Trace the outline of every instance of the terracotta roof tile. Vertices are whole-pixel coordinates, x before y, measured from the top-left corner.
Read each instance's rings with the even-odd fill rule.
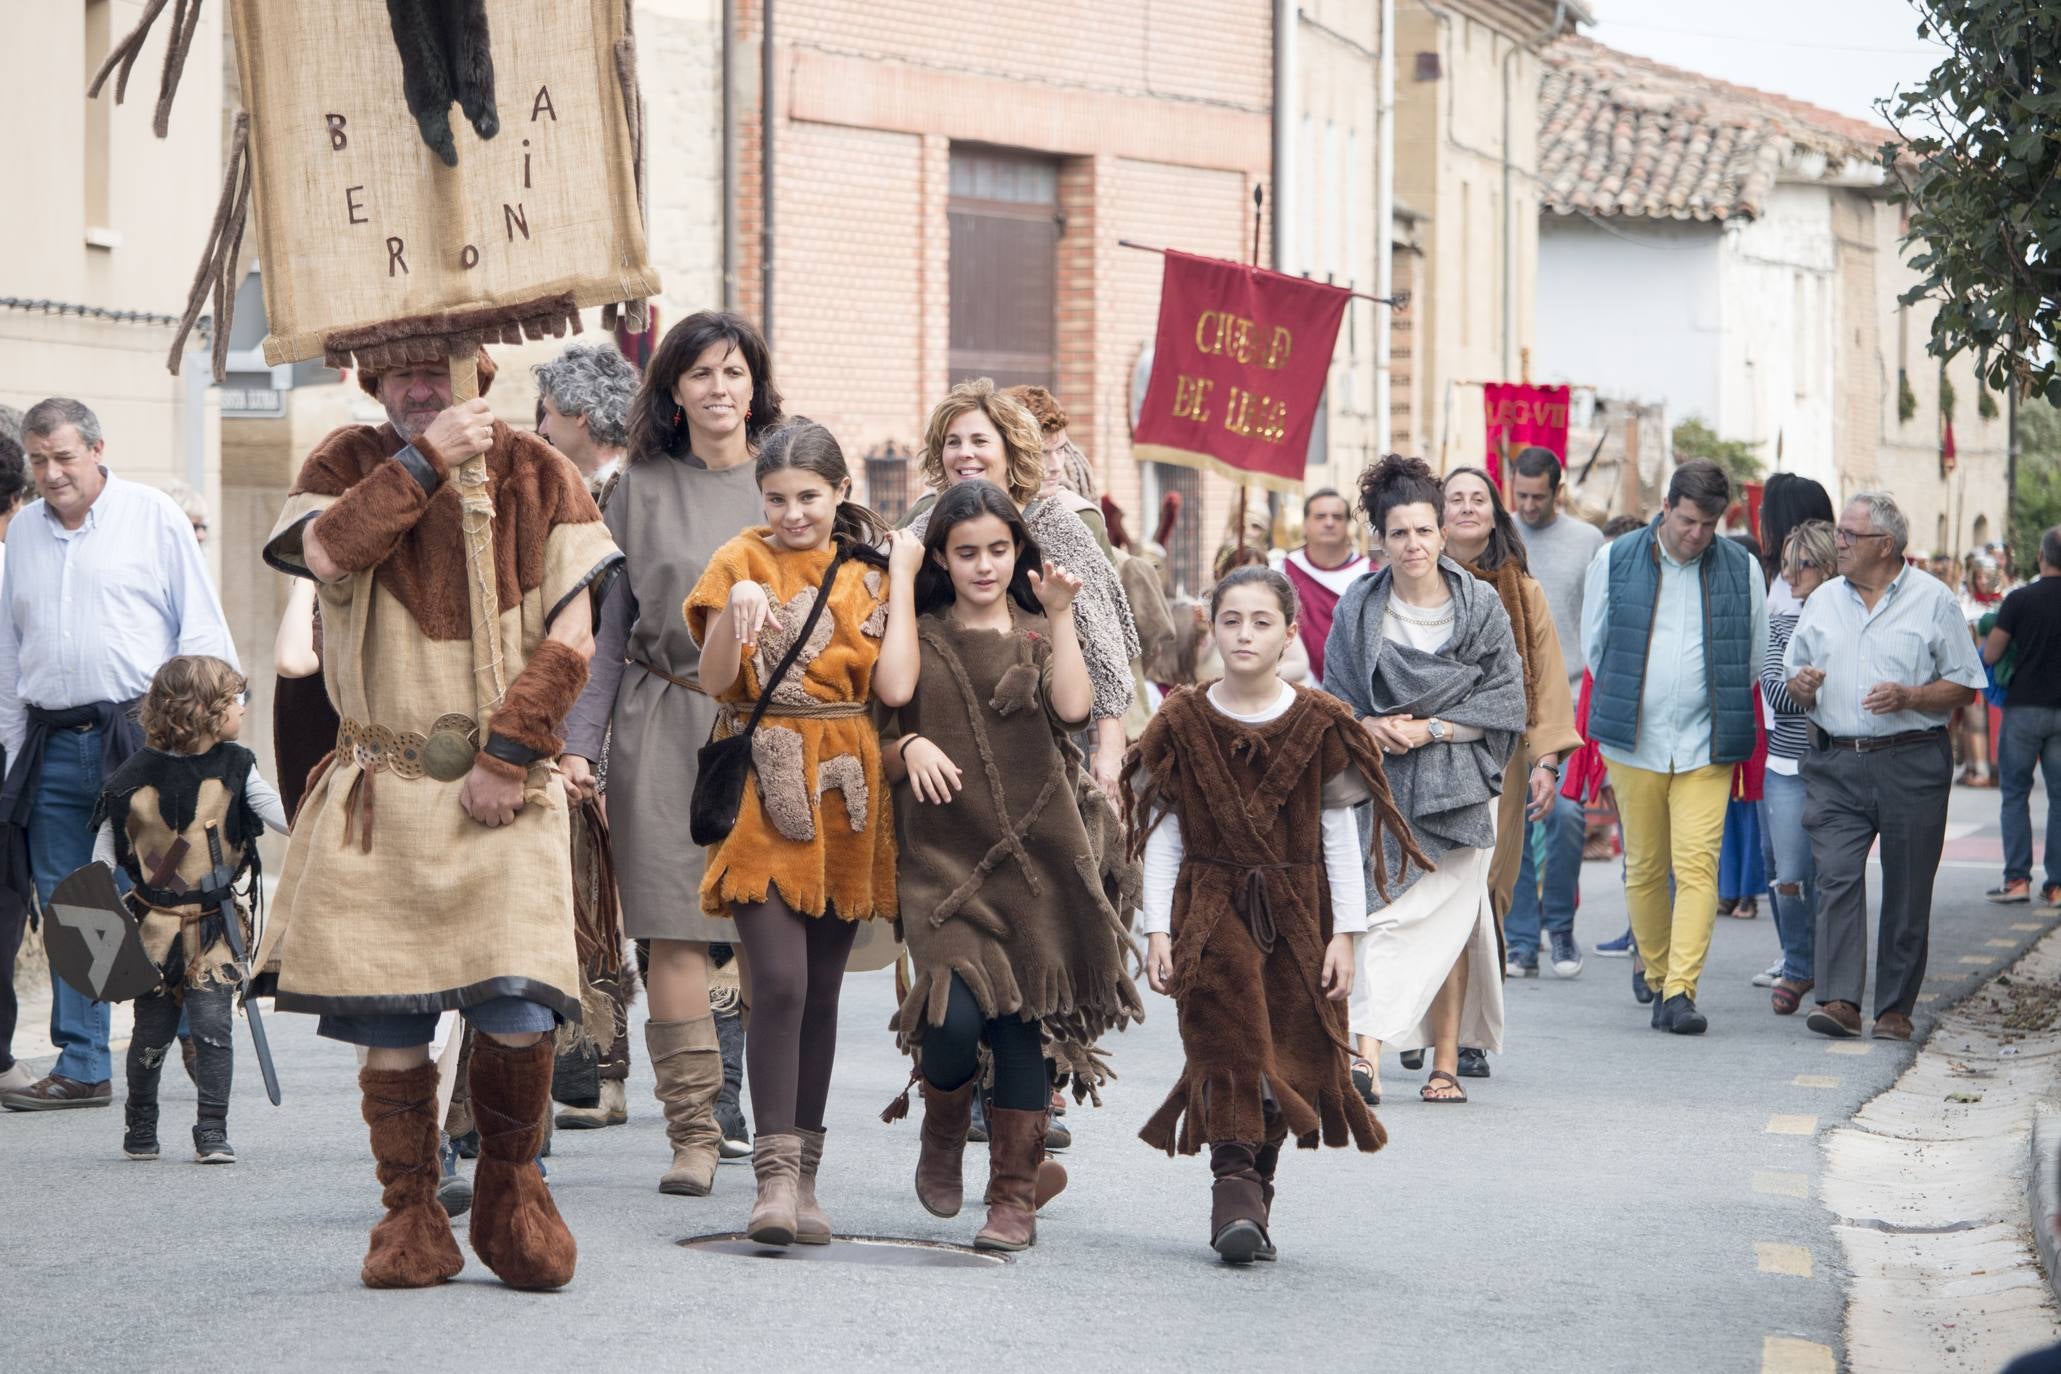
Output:
[[[1614,50],[1584,38],[1570,37],[1546,48],[1539,98],[1538,168],[1543,206],[1557,213],[1711,221],[1759,214],[1785,160],[1794,152],[1823,152],[1831,162],[1873,162],[1890,130],[1797,100],[1730,83]]]

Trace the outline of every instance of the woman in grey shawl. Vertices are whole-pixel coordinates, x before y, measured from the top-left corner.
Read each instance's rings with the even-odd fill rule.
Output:
[[[983,377],[955,386],[930,414],[919,468],[924,479],[937,493],[964,480],[981,477],[1005,489],[1024,515],[1025,525],[1046,557],[1084,579],[1073,608],[1093,690],[1091,721],[1095,734],[1090,773],[1113,804],[1127,742],[1122,725],[1133,698],[1130,662],[1141,653],[1136,625],[1118,576],[1082,520],[1059,499],[1041,496],[1047,463],[1038,422],[1022,403],[995,388],[992,381]],[[928,509],[905,525],[920,538],[927,530]]]
[[[1369,888],[1373,919],[1360,944],[1349,1020],[1362,1056],[1353,1069],[1366,1094],[1377,1100],[1381,1043],[1433,1046],[1433,1070],[1419,1095],[1428,1102],[1465,1102],[1456,1073],[1461,1043],[1500,1051],[1502,1026],[1501,969],[1488,879],[1495,838],[1495,814],[1508,763],[1527,725],[1523,672],[1507,614],[1494,590],[1443,556],[1442,487],[1422,460],[1390,455],[1361,479],[1361,504],[1387,556],[1388,566],[1356,583],[1339,601],[1325,651],[1325,687],[1350,705],[1384,755],[1394,800],[1436,871],[1404,870],[1392,839],[1383,839],[1392,877],[1386,900]]]

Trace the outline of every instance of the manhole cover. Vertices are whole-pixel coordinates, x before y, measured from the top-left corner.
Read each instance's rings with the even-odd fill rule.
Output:
[[[753,1242],[742,1233],[730,1232],[683,1239],[677,1244],[700,1252],[772,1260],[835,1262],[894,1267],[959,1267],[996,1268],[1006,1263],[1005,1257],[960,1245],[885,1237],[838,1236],[829,1245],[774,1247]]]

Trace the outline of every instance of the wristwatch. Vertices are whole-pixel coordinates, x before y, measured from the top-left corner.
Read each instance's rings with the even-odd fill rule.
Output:
[[[1434,717],[1427,720],[1427,731],[1430,738],[1433,742],[1446,742],[1451,732],[1446,722]]]

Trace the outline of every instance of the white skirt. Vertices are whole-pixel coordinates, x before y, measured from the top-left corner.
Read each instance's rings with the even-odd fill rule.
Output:
[[[1428,1015],[1434,998],[1461,956],[1469,959],[1469,977],[1461,1015],[1459,1044],[1499,1053],[1503,1046],[1504,1006],[1497,937],[1487,884],[1493,849],[1455,849],[1442,856],[1437,871],[1424,875],[1395,903],[1373,914],[1370,929],[1356,939],[1356,975],[1349,1003],[1351,1032],[1402,1048],[1430,1047],[1434,1041]]]

